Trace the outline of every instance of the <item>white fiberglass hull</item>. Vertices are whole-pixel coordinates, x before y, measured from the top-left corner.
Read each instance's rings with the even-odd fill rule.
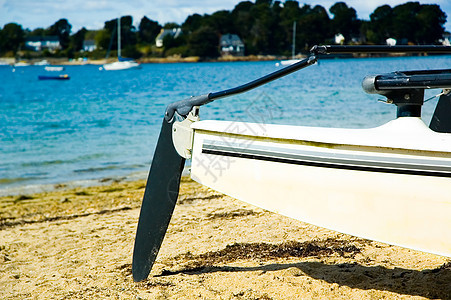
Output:
[[[279,62],[281,63],[277,62],[275,65],[278,67],[279,66],[287,66],[297,63],[301,61],[300,59],[292,59],[288,60],[283,60]]]
[[[136,68],[140,68],[140,64],[134,61],[117,61],[115,62],[103,65],[103,68],[108,71],[121,70],[131,69]]]
[[[194,141],[192,154],[191,177],[200,183],[238,199],[271,211],[296,219],[344,233],[414,249],[451,257],[451,135],[432,132],[419,118],[400,118],[383,126],[372,129],[336,129],[214,121],[203,121],[194,123]]]
[[[283,66],[286,66],[294,64],[302,60],[298,59],[291,59],[289,60],[283,60],[279,63]]]

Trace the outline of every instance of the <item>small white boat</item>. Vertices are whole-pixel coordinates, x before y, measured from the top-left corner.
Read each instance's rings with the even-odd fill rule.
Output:
[[[49,61],[45,59],[42,60],[34,63],[34,65],[39,66],[46,66],[50,65]]]
[[[427,46],[316,46],[309,58],[236,88],[189,98],[169,105],[166,111],[145,191],[136,237],[132,271],[135,281],[144,280],[148,275],[157,255],[177,199],[179,182],[185,159],[191,159],[191,177],[197,182],[250,204],[296,219],[343,233],[444,256],[451,258],[451,70],[429,70],[394,72],[365,78],[362,85],[366,93],[379,94],[397,106],[397,118],[379,127],[370,129],[350,129],[279,125],[208,120],[199,121],[199,107],[214,100],[249,90],[315,63],[317,54],[339,53],[408,52],[428,52],[451,53],[451,47]],[[424,89],[443,89],[429,128],[421,119],[421,109],[424,99]]]
[[[288,66],[296,63],[302,60],[298,59],[290,59],[288,60],[283,60],[279,62],[281,63],[276,63],[276,66]]]
[[[64,67],[62,66],[46,66],[43,68],[47,71],[52,72],[60,72],[64,70]]]
[[[135,61],[131,60],[127,61],[117,61],[103,65],[103,69],[108,71],[123,70],[136,68],[140,68],[140,64]]]
[[[105,64],[100,68],[99,67],[100,70],[113,71],[131,69],[141,68],[140,64],[132,59],[126,58],[122,58],[121,55],[121,31],[120,18],[118,18],[117,21],[117,33],[118,55],[118,60],[114,62]]]
[[[20,62],[16,62],[13,66],[16,67],[21,67],[30,66],[30,64],[25,61],[18,61]]]

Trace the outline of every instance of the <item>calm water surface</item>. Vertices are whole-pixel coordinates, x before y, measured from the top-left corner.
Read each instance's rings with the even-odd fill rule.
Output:
[[[25,187],[119,177],[134,174],[144,177],[151,161],[163,114],[167,104],[195,95],[218,91],[242,84],[276,70],[275,62],[235,62],[231,63],[201,63],[149,64],[143,65],[142,69],[111,72],[99,71],[98,66],[67,66],[64,72],[72,78],[65,81],[38,81],[38,76],[46,73],[42,67],[34,66],[15,68],[0,66],[0,194],[16,193]],[[401,70],[447,68],[451,67],[451,56],[433,57],[383,58],[321,60],[319,64],[307,68],[247,93],[219,100],[201,108],[201,119],[239,120],[283,124],[333,127],[364,128],[377,126],[394,119],[396,107],[376,101],[382,96],[365,94],[361,88],[361,81],[365,75]],[[423,119],[428,124],[437,100],[431,100],[423,106]],[[440,92],[435,90],[426,95],[431,96]]]

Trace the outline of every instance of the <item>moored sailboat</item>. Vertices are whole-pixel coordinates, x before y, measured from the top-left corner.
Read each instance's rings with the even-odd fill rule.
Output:
[[[121,55],[121,27],[120,18],[118,18],[117,21],[117,40],[118,50],[117,48],[118,56],[118,60],[114,62],[105,64],[103,65],[103,69],[108,71],[121,70],[131,69],[136,68],[140,68],[140,64],[132,59],[128,58],[123,58]]]

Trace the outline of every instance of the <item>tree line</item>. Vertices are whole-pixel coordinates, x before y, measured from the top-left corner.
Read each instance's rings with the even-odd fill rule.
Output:
[[[357,18],[356,10],[343,2],[337,2],[327,10],[320,5],[313,6],[305,4],[301,6],[296,0],[281,1],[265,0],[241,1],[231,10],[221,10],[210,14],[191,14],[182,24],[168,23],[163,25],[146,17],[141,18],[139,25],[135,27],[131,16],[121,16],[121,41],[123,48],[122,52],[124,56],[135,58],[152,57],[162,57],[174,55],[208,57],[213,58],[219,56],[219,39],[222,34],[237,34],[244,42],[246,55],[290,55],[292,43],[293,23],[297,22],[295,47],[298,52],[305,52],[316,44],[332,44],[336,34],[342,34],[346,44],[385,44],[387,38],[393,38],[402,44],[434,44],[439,42],[445,32],[444,26],[447,16],[437,4],[421,4],[417,2],[409,2],[392,7],[388,5],[377,7],[371,14],[369,20],[361,20]],[[117,49],[116,31],[117,19],[106,21],[102,29],[93,31],[83,28],[71,35],[71,25],[67,19],[61,19],[47,29],[39,28],[33,30],[23,29],[21,25],[14,23],[6,24],[0,31],[0,56],[56,56],[72,58],[83,57],[104,58],[110,49]],[[24,42],[28,37],[57,36],[60,41],[61,48],[55,52],[33,53],[24,49]],[[155,46],[155,39],[162,29],[179,28],[183,31],[177,38],[169,35],[163,39],[164,47],[160,48]],[[83,41],[88,39],[95,40],[98,49],[89,53],[83,51]]]

